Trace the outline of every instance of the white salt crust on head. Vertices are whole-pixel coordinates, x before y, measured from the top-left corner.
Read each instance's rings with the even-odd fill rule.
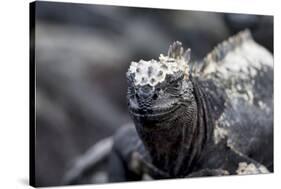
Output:
[[[141,60],[138,62],[131,62],[131,64],[128,71],[128,74],[134,74],[134,84],[143,86],[145,85],[149,85],[153,87],[160,83],[164,81],[167,75],[170,74],[172,75],[179,71],[183,72],[185,76],[185,78],[188,78],[189,72],[189,67],[187,63],[183,57],[175,59],[164,55],[160,54],[159,61],[153,60],[147,61]]]

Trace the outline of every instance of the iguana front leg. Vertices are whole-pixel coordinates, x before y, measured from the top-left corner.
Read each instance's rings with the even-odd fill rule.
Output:
[[[139,159],[138,161],[138,156],[136,156],[136,147],[138,146],[139,140],[136,133],[135,129],[131,126],[125,126],[117,132],[114,136],[114,140],[112,150],[110,154],[108,172],[108,176],[109,182],[135,181],[142,180],[142,172],[138,170]]]
[[[110,157],[108,171],[109,175],[108,176],[109,182],[116,182],[131,181],[135,181],[142,180],[142,175],[137,173],[131,169],[130,165],[127,163],[131,161],[123,155],[118,149],[114,149],[114,147],[110,155]]]

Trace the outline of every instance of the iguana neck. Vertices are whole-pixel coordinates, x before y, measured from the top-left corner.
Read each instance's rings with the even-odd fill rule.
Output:
[[[183,106],[177,112],[176,119],[168,123],[163,123],[164,125],[168,125],[169,127],[165,129],[150,131],[143,130],[141,126],[137,127],[138,132],[150,156],[152,164],[162,171],[166,173],[171,177],[185,177],[192,169],[192,165],[199,157],[204,146],[209,139],[212,132],[209,115],[208,114],[208,106],[203,93],[197,83],[193,82],[195,99],[192,103],[187,106]]]

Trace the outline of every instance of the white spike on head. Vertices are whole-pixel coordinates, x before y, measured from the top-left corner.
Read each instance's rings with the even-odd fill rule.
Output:
[[[190,57],[190,48],[184,53],[181,43],[177,41],[173,43],[170,47],[168,51],[168,57],[161,54],[158,61],[153,59],[148,61],[141,60],[138,62],[132,62],[126,75],[132,75],[134,80],[134,84],[142,86],[149,85],[153,87],[162,82],[165,81],[167,75],[173,75],[178,72],[182,72],[185,79],[189,78],[189,73],[190,69],[188,64]]]

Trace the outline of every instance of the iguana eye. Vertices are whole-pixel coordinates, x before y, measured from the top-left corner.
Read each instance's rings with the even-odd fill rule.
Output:
[[[173,86],[174,88],[179,89],[181,88],[181,86],[179,82],[176,82]]]

